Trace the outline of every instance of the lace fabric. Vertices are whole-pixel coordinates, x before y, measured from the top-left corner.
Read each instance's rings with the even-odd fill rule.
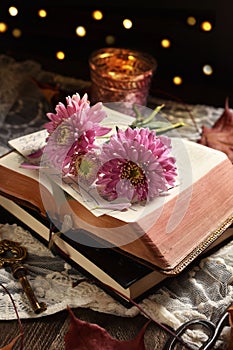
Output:
[[[47,120],[46,113],[52,111],[53,107],[45,97],[35,80],[39,83],[51,86],[59,86],[60,90],[66,93],[66,96],[82,91],[87,91],[90,86],[90,82],[61,75],[43,70],[39,63],[30,60],[21,62],[17,62],[12,58],[4,55],[0,55],[0,88],[0,98],[1,102],[0,107],[0,155],[5,153],[10,150],[8,140],[36,131],[41,128]],[[179,135],[183,137],[195,141],[199,139],[202,125],[211,126],[219,117],[224,109],[203,105],[191,105],[160,98],[148,96],[148,106],[152,108],[156,105],[165,104],[165,107],[161,110],[160,115],[170,122],[182,122],[186,125],[178,130]]]
[[[82,89],[88,88],[90,83],[81,80],[63,76],[45,71],[41,68],[40,63],[30,60],[19,62],[8,56],[4,55],[0,55],[0,116],[0,155],[5,153],[11,149],[7,142],[11,139],[36,131],[43,127],[44,123],[47,122],[46,113],[52,110],[53,106],[43,92],[39,85],[40,84],[53,87],[59,86],[65,91],[67,91],[67,95],[75,93]]]
[[[8,269],[2,268],[0,272],[0,282],[9,290],[16,304],[20,318],[33,318],[46,316],[65,309],[68,305],[72,307],[84,307],[103,312],[128,317],[133,317],[139,313],[138,308],[134,307],[127,309],[113,299],[96,285],[84,280],[74,288],[72,283],[81,280],[85,277],[59,257],[55,256],[40,242],[33,237],[29,232],[18,226],[6,224],[0,227],[0,239],[6,238],[19,242],[28,249],[29,256],[25,264],[28,269],[30,282],[39,300],[47,303],[47,311],[40,315],[35,315],[32,311],[29,303],[22,290],[19,281],[15,281]],[[230,242],[215,253],[204,259],[193,268],[164,284],[159,290],[143,300],[140,305],[145,311],[155,319],[177,329],[182,323],[195,318],[208,319],[216,322],[219,316],[233,300],[233,265],[233,242]],[[0,55],[0,82],[4,89],[0,89],[0,155],[5,153],[10,149],[7,140],[38,130],[44,124],[46,112],[51,111],[51,107],[39,88],[32,82],[31,77],[35,78],[39,81],[58,85],[64,90],[71,94],[89,86],[87,82],[43,71],[38,63],[29,61],[19,63],[6,56]],[[165,106],[159,114],[171,122],[184,122],[185,126],[177,130],[182,137],[196,141],[200,138],[201,125],[211,126],[219,118],[224,108],[215,108],[210,106],[198,105],[193,106],[162,99],[149,97],[149,105],[154,106],[165,102]],[[16,314],[8,294],[1,288],[0,293],[0,320],[6,320],[16,319]],[[199,344],[203,337],[203,332],[191,331],[188,336],[192,344]],[[224,346],[220,338],[220,344],[215,347],[223,350]],[[228,334],[227,329],[223,336]]]
[[[41,317],[66,309],[68,304],[71,308],[76,307],[88,308],[97,311],[127,317],[135,317],[140,311],[136,306],[126,308],[92,282],[85,280],[73,287],[73,283],[82,280],[84,276],[58,256],[54,256],[52,252],[21,226],[5,224],[0,227],[0,238],[14,240],[27,248],[28,258],[24,263],[28,271],[28,278],[37,297],[47,304],[47,310],[38,316],[33,312],[19,282],[14,279],[10,271],[6,268],[1,268],[0,283],[5,286],[13,298],[21,319]],[[231,304],[233,296],[233,268],[232,264],[233,258],[233,240],[216,252],[205,258],[196,266],[166,283],[162,287],[139,303],[140,307],[144,310],[153,318],[176,329],[184,322],[194,319],[208,319],[215,323],[219,318],[222,312]],[[15,309],[8,295],[3,288],[0,292],[0,320],[16,319]],[[193,330],[188,333],[188,341],[197,345],[205,336],[202,332]],[[225,329],[223,336],[227,337],[229,329]]]
[[[165,106],[160,112],[161,117],[163,117],[171,123],[175,123],[179,122],[184,123],[184,126],[178,129],[177,129],[180,136],[189,140],[196,141],[200,138],[201,134],[201,129],[203,125],[211,127],[214,123],[220,116],[223,112],[224,109],[221,107],[218,108],[210,106],[204,105],[194,105],[177,102],[170,100],[165,100],[160,98],[150,97],[149,103],[152,107],[152,109],[155,104],[159,105],[164,104]],[[223,101],[224,106],[225,101]]]

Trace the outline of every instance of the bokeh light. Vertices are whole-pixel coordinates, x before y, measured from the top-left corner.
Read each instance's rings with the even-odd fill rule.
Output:
[[[212,29],[212,25],[209,21],[205,21],[201,23],[201,29],[204,31],[211,31]]]
[[[125,29],[129,29],[132,28],[133,24],[131,20],[129,19],[124,19],[123,21],[123,25]]]
[[[183,82],[182,78],[179,76],[174,76],[173,79],[173,83],[176,85],[181,85]]]
[[[18,9],[16,7],[12,6],[8,9],[9,14],[12,16],[17,16],[18,12]]]
[[[103,14],[100,10],[96,10],[92,12],[92,15],[93,19],[97,20],[101,20],[103,18]]]
[[[171,41],[168,39],[162,39],[161,42],[161,46],[164,48],[169,48],[171,45]]]
[[[202,70],[205,75],[212,75],[213,73],[213,69],[211,65],[207,64],[203,66]]]
[[[41,8],[38,12],[38,16],[42,18],[44,18],[48,15],[47,14],[46,10],[42,9]]]
[[[77,36],[82,37],[84,37],[86,35],[86,31],[85,27],[81,26],[79,26],[76,28],[76,32]]]
[[[22,36],[22,31],[18,28],[16,28],[12,30],[12,33],[13,37],[18,38]]]
[[[59,60],[64,60],[65,58],[65,53],[62,51],[58,51],[56,54],[56,58]]]
[[[116,39],[113,35],[109,35],[107,36],[106,36],[105,40],[106,44],[111,45],[113,45],[115,43]]]
[[[193,16],[189,16],[186,21],[189,26],[194,26],[196,23],[196,18]]]
[[[0,33],[3,33],[7,31],[8,27],[6,23],[2,22],[0,22]]]

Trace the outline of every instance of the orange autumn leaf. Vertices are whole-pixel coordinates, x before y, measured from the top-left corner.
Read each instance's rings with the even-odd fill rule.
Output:
[[[77,319],[69,307],[68,306],[68,310],[70,314],[71,320],[69,329],[65,336],[65,350],[87,350],[91,349],[100,350],[145,350],[144,340],[144,336],[146,328],[150,321],[146,323],[135,338],[131,340],[126,341],[122,341],[112,338],[106,330],[95,324],[90,323]]]
[[[14,345],[15,345],[16,341],[18,340],[21,335],[16,336],[15,339],[14,337],[10,343],[2,348],[0,348],[0,350],[12,350]]]
[[[224,111],[220,117],[211,128],[202,125],[202,130],[201,139],[197,142],[207,146],[221,151],[225,153],[233,164],[233,112],[229,109],[229,105],[228,98],[226,98]]]

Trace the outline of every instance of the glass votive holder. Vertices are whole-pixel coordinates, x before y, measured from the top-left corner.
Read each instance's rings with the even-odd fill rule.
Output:
[[[91,102],[95,103],[100,101],[105,102],[128,102],[132,104],[146,105],[150,87],[152,77],[157,67],[157,61],[149,54],[133,50],[122,48],[102,48],[95,51],[89,56],[89,63],[91,83]]]

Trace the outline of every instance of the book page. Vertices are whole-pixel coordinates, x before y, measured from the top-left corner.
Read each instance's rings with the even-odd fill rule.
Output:
[[[57,184],[67,193],[87,208],[93,211],[93,215],[98,216],[105,214],[110,214],[113,210],[105,209],[99,209],[104,206],[101,204],[102,200],[97,194],[94,188],[89,188],[88,191],[84,188],[80,188],[80,184],[77,184],[72,177],[66,177],[63,181],[59,175],[45,169],[35,170],[22,168],[21,164],[26,160],[23,158],[43,148],[46,144],[46,138],[48,134],[46,129],[39,131],[16,138],[8,141],[9,143],[19,154],[13,153],[8,157],[1,160],[1,164],[15,171],[35,179],[51,189],[49,185],[50,180]],[[115,133],[115,125],[125,130],[135,119],[135,118],[103,106],[107,113],[107,117],[100,124],[113,128],[112,133]],[[107,140],[104,137],[97,140],[100,145]]]
[[[178,173],[177,182],[177,186],[168,190],[168,192],[143,205],[137,204],[133,204],[127,211],[111,210],[108,204],[98,194],[95,187],[83,188],[71,177],[67,177],[63,179],[58,175],[52,172],[39,170],[41,171],[40,181],[48,187],[48,177],[55,183],[60,186],[63,190],[89,210],[97,217],[105,214],[129,223],[134,222],[157,211],[158,216],[163,207],[167,202],[175,197],[179,197],[179,194],[187,188],[191,188],[193,183],[205,175],[221,162],[226,159],[226,155],[219,151],[198,144],[192,141],[174,137],[172,139],[173,155],[176,159]],[[9,142],[14,148],[24,156],[44,146],[47,133],[46,129],[31,134],[20,137]],[[38,170],[22,169],[21,164],[24,158],[14,153],[8,158],[6,157],[1,159],[1,164],[26,175],[35,178],[39,181],[39,175]],[[107,117],[104,121],[103,125],[114,126],[117,118],[117,125],[121,124],[124,128],[135,119],[125,115],[116,111],[111,110]]]
[[[7,141],[11,146],[25,157],[34,152],[42,148],[46,145],[46,138],[48,135],[46,128],[42,130]],[[107,113],[107,117],[101,123],[101,125],[112,128],[111,133],[115,133],[115,128],[116,124],[119,128],[126,129],[135,119],[135,118],[124,114],[114,110],[108,108],[104,106],[104,109]],[[104,137],[97,140],[100,144],[106,141]],[[108,134],[108,138],[109,136],[111,134]]]
[[[13,151],[4,156],[0,158],[0,165],[5,166],[5,167],[14,171],[21,174],[31,178],[39,182],[39,171],[35,169],[26,169],[21,166],[21,165],[25,160],[25,159],[22,155],[17,152]],[[42,178],[41,181],[42,185],[48,189],[50,193],[53,193],[53,189],[50,182],[45,181],[44,182]]]
[[[46,129],[19,137],[8,141],[8,142],[11,146],[25,157],[32,153],[33,153],[38,150],[43,148],[46,144],[46,138],[48,134]]]

